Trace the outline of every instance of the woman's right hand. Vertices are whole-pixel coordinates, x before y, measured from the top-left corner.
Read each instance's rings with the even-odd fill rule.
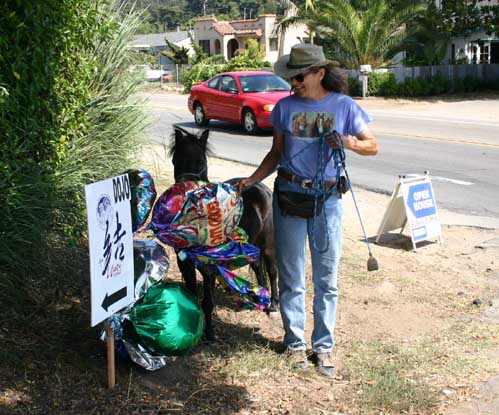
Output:
[[[247,188],[253,186],[255,183],[255,181],[249,177],[240,179],[237,185],[237,187],[240,194]]]

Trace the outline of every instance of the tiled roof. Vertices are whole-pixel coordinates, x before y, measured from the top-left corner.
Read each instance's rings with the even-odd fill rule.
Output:
[[[250,34],[254,34],[257,36],[262,36],[262,29],[236,29],[229,23],[225,21],[218,21],[213,24],[214,29],[221,35],[228,35],[233,34],[237,35]]]
[[[213,26],[216,31],[222,35],[232,34],[236,32],[236,30],[231,24],[226,21],[217,21],[213,23]]]

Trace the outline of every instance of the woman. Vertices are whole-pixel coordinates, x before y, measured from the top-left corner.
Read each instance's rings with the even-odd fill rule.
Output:
[[[371,118],[346,94],[348,83],[337,62],[326,60],[321,46],[300,44],[292,47],[290,54],[282,57],[276,62],[274,69],[277,74],[290,81],[294,94],[279,101],[272,112],[270,119],[274,128],[272,148],[252,175],[239,181],[239,191],[262,180],[279,166],[273,200],[274,219],[280,294],[280,308],[285,332],[284,342],[294,367],[304,369],[308,367],[307,344],[304,337],[306,310],[305,305],[306,280],[305,275],[305,243],[308,234],[312,263],[312,279],[314,287],[312,347],[320,373],[328,377],[335,377],[335,365],[332,358],[335,320],[338,295],[337,275],[342,243],[342,210],[341,192],[331,191],[323,206],[324,212],[314,217],[306,218],[290,214],[288,208],[279,205],[279,192],[297,192],[314,198],[319,189],[336,189],[337,166],[330,156],[333,150],[338,151],[339,143],[334,140],[332,134],[324,138],[311,132],[303,137],[293,134],[293,114],[300,112],[308,119],[313,119],[319,114],[331,120],[331,130],[336,130],[340,134],[343,147],[361,155],[375,155],[378,150],[376,138],[367,126]],[[320,172],[321,163],[326,164]]]

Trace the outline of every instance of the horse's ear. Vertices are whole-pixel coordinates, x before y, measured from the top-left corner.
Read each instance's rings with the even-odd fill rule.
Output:
[[[205,148],[207,147],[207,143],[209,135],[209,129],[205,129],[201,134],[199,137],[199,141],[202,147]]]

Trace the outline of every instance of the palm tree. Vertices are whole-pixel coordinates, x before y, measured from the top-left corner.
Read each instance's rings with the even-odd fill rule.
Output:
[[[160,53],[168,58],[175,63],[176,69],[176,74],[175,79],[178,84],[179,80],[179,73],[182,65],[189,63],[189,49],[183,46],[178,46],[172,43],[167,39],[165,37],[165,41],[170,51],[161,51]]]
[[[352,1],[348,0],[315,0],[312,5],[306,5],[300,8],[296,16],[282,19],[280,23],[281,30],[285,30],[290,25],[299,22],[307,24],[311,31],[319,34],[323,38],[330,39],[338,53],[337,59],[341,61],[346,67],[357,68],[362,64],[370,64],[375,68],[388,65],[392,56],[397,52],[410,32],[406,23],[413,21],[414,16],[424,10],[424,2],[413,1],[367,0]]]
[[[165,37],[165,42],[169,49],[168,51],[161,51],[161,54],[165,56],[178,65],[187,64],[189,60],[189,49],[183,46],[178,46],[172,43],[167,39]]]
[[[304,20],[303,15],[309,10],[313,11],[315,8],[316,0],[305,0],[304,7],[300,16],[300,10],[291,0],[279,0],[277,4],[284,9],[284,16],[277,25],[277,31],[280,35],[279,44],[279,50],[278,55],[279,57],[283,55],[284,40],[286,31],[290,26],[301,23],[305,23],[309,30],[309,37],[312,44],[314,43],[314,33],[312,21],[310,26],[305,18]]]

